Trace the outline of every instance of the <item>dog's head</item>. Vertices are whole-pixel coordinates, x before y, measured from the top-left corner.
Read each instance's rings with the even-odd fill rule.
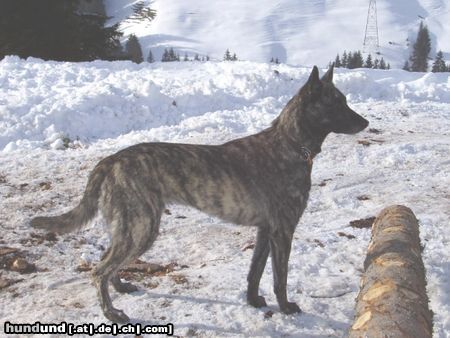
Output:
[[[361,131],[367,127],[369,122],[350,108],[347,104],[346,97],[333,85],[333,75],[334,67],[333,64],[320,80],[318,68],[315,65],[307,82],[300,91],[300,99],[305,108],[306,116],[303,117],[308,119],[308,124],[313,126],[321,131],[325,133],[333,132],[335,133],[354,134]]]

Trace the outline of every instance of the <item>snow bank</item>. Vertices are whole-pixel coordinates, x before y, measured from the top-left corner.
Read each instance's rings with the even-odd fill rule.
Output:
[[[228,63],[224,62],[153,64],[136,65],[130,62],[113,62],[97,61],[89,63],[68,63],[44,62],[38,59],[22,60],[16,57],[6,57],[0,64],[0,149],[7,151],[40,147],[63,148],[75,140],[84,145],[103,139],[114,138],[131,132],[153,130],[150,140],[165,138],[161,133],[171,132],[166,128],[183,125],[183,130],[195,133],[198,128],[205,129],[212,119],[216,128],[218,121],[210,115],[219,115],[232,121],[238,119],[240,123],[226,123],[232,132],[249,133],[266,126],[279,112],[287,101],[305,82],[311,69],[307,68],[244,62]],[[368,100],[415,101],[450,101],[450,79],[444,74],[407,73],[402,71],[350,70],[338,69],[335,79],[336,85],[348,96],[350,103]]]

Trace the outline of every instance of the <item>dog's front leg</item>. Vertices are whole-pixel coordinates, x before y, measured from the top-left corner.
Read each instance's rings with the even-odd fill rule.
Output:
[[[274,291],[281,311],[287,314],[293,314],[291,313],[301,312],[299,306],[294,302],[288,302],[286,286],[287,286],[288,262],[291,248],[291,244],[293,237],[293,232],[286,229],[277,229],[275,232],[270,234],[270,244],[271,256],[274,280]]]
[[[269,242],[268,228],[262,225],[258,227],[255,248],[253,254],[252,260],[249,273],[247,279],[248,283],[247,294],[247,300],[248,304],[258,308],[263,307],[267,305],[265,300],[263,296],[259,296],[259,283],[265,267],[270,249]]]

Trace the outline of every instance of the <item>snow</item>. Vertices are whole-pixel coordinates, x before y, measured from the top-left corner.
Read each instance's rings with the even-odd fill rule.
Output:
[[[163,217],[159,239],[141,259],[164,265],[175,261],[179,267],[165,276],[146,276],[136,281],[139,291],[129,295],[120,295],[110,290],[115,306],[124,310],[134,321],[149,324],[174,323],[176,335],[225,336],[250,336],[343,337],[351,324],[362,267],[371,231],[349,227],[349,221],[377,215],[384,206],[403,203],[413,210],[420,222],[431,309],[434,313],[434,337],[450,337],[450,231],[448,227],[450,208],[448,187],[450,183],[450,79],[448,75],[360,69],[350,70],[336,69],[335,83],[347,96],[350,106],[370,121],[370,128],[357,135],[330,135],[315,161],[310,201],[295,234],[289,268],[288,290],[290,299],[301,306],[303,314],[287,316],[279,312],[272,290],[271,266],[269,262],[261,282],[261,293],[267,298],[268,308],[256,309],[245,304],[246,276],[253,250],[242,250],[255,239],[255,229],[234,226],[190,208],[170,204],[170,214]],[[24,279],[2,291],[0,322],[105,322],[88,272],[77,272],[76,267],[83,262],[97,262],[109,240],[101,217],[79,232],[58,237],[56,242],[37,242],[28,223],[32,216],[65,212],[79,201],[90,171],[101,158],[138,142],[160,141],[215,144],[262,130],[275,118],[289,99],[305,83],[311,68],[249,62],[161,63],[136,65],[129,62],[62,63],[7,57],[0,64],[0,225],[0,246],[19,248],[25,252],[27,260],[36,264],[38,272],[29,274],[0,270],[1,278]],[[184,276],[187,283],[177,283],[174,276]],[[263,316],[268,310],[275,312],[270,319]],[[338,232],[356,237],[351,240]]]
[[[242,60],[267,62],[273,57],[284,63],[306,65],[318,64],[324,68],[338,53],[342,54],[344,50],[350,51],[363,50],[363,45],[369,1],[351,0],[310,0],[306,1],[288,0],[273,1],[269,0],[254,1],[226,0],[209,1],[205,0],[184,1],[180,0],[164,1],[160,0],[146,1],[158,13],[154,22],[137,24],[123,21],[132,11],[133,0],[105,0],[106,8],[112,23],[122,22],[121,28],[126,37],[130,34],[136,34],[139,38],[146,56],[150,48],[156,59],[160,60],[164,48],[173,47],[182,57],[186,51],[192,57],[197,53],[221,61],[227,47]],[[417,35],[419,22],[423,20],[430,30],[432,43],[432,55],[441,49],[449,59],[450,41],[447,37],[450,33],[450,3],[445,0],[413,0],[409,1],[387,0],[377,0],[378,31],[382,57],[394,67],[401,68],[410,53],[410,48]]]

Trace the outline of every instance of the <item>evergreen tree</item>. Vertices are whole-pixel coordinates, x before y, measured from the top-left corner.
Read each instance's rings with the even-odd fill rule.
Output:
[[[164,50],[161,61],[164,62],[169,62],[170,60],[169,51],[166,49],[164,49]]]
[[[339,54],[337,54],[337,55],[334,62],[335,67],[339,68],[342,67],[341,59],[340,58]]]
[[[438,51],[438,52],[436,55],[436,57],[432,67],[432,72],[445,72],[447,71],[447,67],[443,58],[443,53],[442,51]]]
[[[414,43],[413,50],[412,54],[410,58],[411,64],[411,71],[422,72],[426,72],[428,69],[428,57],[431,50],[431,42],[428,29],[426,25],[425,26],[422,21],[420,24],[416,42]]]
[[[379,59],[377,57],[374,61],[373,69],[379,69],[380,63]]]
[[[208,54],[206,57],[206,61],[210,61],[210,58]]]
[[[272,57],[270,61],[270,63],[274,63],[275,61],[273,57]]]
[[[382,57],[380,61],[379,68],[380,69],[385,70],[386,68],[386,64],[384,58]]]
[[[196,61],[200,61],[199,55],[197,54],[195,54],[194,60]]]
[[[127,55],[128,55],[130,60],[136,63],[140,63],[143,62],[143,56],[141,46],[137,37],[133,34],[131,34],[128,39],[125,46],[125,51]]]
[[[177,55],[175,53],[173,48],[171,47],[168,51],[168,62],[170,62],[177,61]]]
[[[346,68],[352,69],[353,67],[354,69],[354,58],[352,52],[349,52],[347,56],[347,63]]]
[[[161,59],[162,62],[168,62],[179,61],[180,56],[175,54],[175,52],[172,47],[168,49],[164,49],[164,51],[163,55]]]
[[[406,71],[411,71],[410,65],[408,60],[406,60],[402,69]]]
[[[229,49],[227,49],[224,55],[224,56],[223,60],[226,61],[231,61],[232,57],[230,52]]]
[[[237,61],[238,59],[236,53],[234,53],[231,59],[231,61]]]
[[[275,64],[279,64],[280,63],[278,58],[275,59]]]
[[[342,67],[347,68],[348,68],[348,55],[346,51],[344,49],[344,52],[342,56],[342,62],[341,60]]]
[[[356,68],[360,68],[362,67],[364,62],[360,51],[356,51],[358,52],[349,52],[348,55],[348,59],[347,64],[348,62],[347,68],[352,69]]]
[[[386,69],[389,70],[391,69],[391,67],[390,63],[387,63]]]
[[[38,1],[20,0],[1,0],[0,5],[0,59],[7,55],[17,55],[23,58],[31,56],[41,58],[45,60],[72,61],[88,61],[96,59],[110,59],[121,53],[121,47],[119,39],[122,34],[118,30],[118,25],[105,28],[106,17],[101,15],[84,14],[78,12],[79,0],[42,0]]]
[[[147,57],[147,62],[152,63],[154,63],[155,62],[153,54],[151,50],[150,49]]]
[[[368,54],[368,55],[365,62],[364,67],[367,68],[373,68],[373,63],[371,54]]]
[[[189,60],[188,56],[187,51],[184,56],[184,60],[183,58],[184,61],[189,61]]]
[[[364,62],[361,51],[358,51],[354,53],[354,63],[355,67],[353,68],[362,68],[364,63]]]

